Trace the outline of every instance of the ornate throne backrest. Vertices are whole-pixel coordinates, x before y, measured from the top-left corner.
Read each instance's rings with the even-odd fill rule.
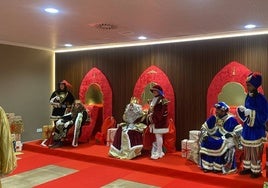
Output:
[[[244,105],[244,103],[246,95],[246,79],[249,74],[251,71],[245,66],[239,63],[234,61],[235,62],[231,62],[221,69],[214,77],[209,86],[207,96],[207,117],[216,112],[215,111],[214,104],[220,101],[223,101],[227,103],[230,107],[230,112],[234,115],[236,116],[236,107],[240,105]],[[258,90],[261,94],[263,91],[262,87],[259,87]]]
[[[246,94],[244,86],[237,82],[229,82],[224,85],[221,91],[218,95],[218,102],[223,101],[229,105],[230,107],[229,113],[230,113],[235,116],[237,120],[241,123],[239,118],[237,116],[236,112],[236,108],[241,105],[244,105]],[[212,107],[211,112],[211,114],[215,114],[215,108]]]
[[[225,102],[230,106],[235,107],[239,105],[244,105],[244,101],[246,93],[246,79],[250,72],[253,72],[250,70],[245,66],[237,62],[233,61],[228,64],[224,67],[215,75],[210,84],[207,91],[207,116],[208,118],[211,114],[211,110],[214,104],[220,101],[224,101]],[[264,93],[262,87],[259,87],[258,89],[260,93]]]
[[[156,84],[158,84],[163,88],[165,97],[170,101],[168,106],[169,116],[168,114],[168,119],[172,118],[175,123],[175,97],[173,87],[168,77],[161,69],[156,66],[152,66],[148,67],[140,76],[136,83],[135,88],[134,86],[133,96],[141,100],[142,104],[146,107],[147,101],[147,99],[152,99],[153,96],[150,91],[150,87]]]

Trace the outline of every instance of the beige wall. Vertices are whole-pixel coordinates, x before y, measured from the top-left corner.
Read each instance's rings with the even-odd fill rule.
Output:
[[[29,141],[41,138],[41,133],[37,133],[37,128],[41,128],[44,124],[50,124],[49,118],[51,111],[49,104],[49,99],[52,89],[54,74],[53,70],[54,52],[14,46],[0,44],[0,88],[0,104],[6,112],[13,112],[17,115],[21,115],[23,119],[25,132],[22,135],[22,141]]]

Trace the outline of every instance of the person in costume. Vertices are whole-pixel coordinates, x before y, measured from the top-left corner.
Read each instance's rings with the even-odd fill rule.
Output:
[[[246,80],[246,84],[248,92],[246,97],[244,106],[240,106],[237,108],[237,112],[240,118],[243,122],[243,127],[241,143],[242,143],[244,150],[243,170],[238,174],[243,175],[250,174],[251,178],[257,178],[261,176],[261,162],[263,150],[263,142],[266,137],[265,126],[268,116],[268,105],[267,100],[264,95],[258,92],[258,88],[262,85],[262,78],[261,74],[256,72],[251,72],[248,76]]]
[[[123,159],[132,159],[136,157],[141,155],[141,152],[143,148],[143,133],[144,129],[148,126],[142,123],[145,118],[145,114],[143,111],[142,107],[139,103],[138,105],[138,100],[135,98],[131,98],[130,102],[126,107],[124,112],[123,117],[124,122],[119,124],[118,128],[116,131],[113,143],[111,145],[109,151],[109,155],[116,158]]]
[[[51,95],[50,98],[50,103],[52,107],[52,113],[50,117],[51,121],[52,119],[54,124],[53,126],[53,130],[51,131],[51,135],[48,136],[48,138],[43,140],[41,144],[43,146],[49,146],[53,145],[53,134],[60,131],[55,128],[56,121],[60,118],[65,114],[69,113],[73,104],[75,99],[73,95],[69,90],[68,88],[71,88],[71,84],[65,80],[63,80],[58,83],[57,88]]]
[[[148,111],[148,115],[147,117],[151,133],[155,134],[155,141],[152,145],[151,156],[152,159],[157,159],[162,158],[165,154],[163,151],[163,134],[167,133],[169,132],[168,125],[168,103],[169,101],[164,97],[164,93],[162,87],[159,85],[154,85],[150,90],[153,94],[153,98],[150,102],[150,106]]]
[[[5,112],[3,108],[0,105],[0,167],[1,165],[0,172],[0,178],[11,173],[17,166],[17,160],[15,154],[13,142],[11,135],[9,122]],[[1,182],[1,178],[0,181],[0,188],[2,187]]]
[[[89,121],[88,113],[84,106],[83,105],[80,100],[75,100],[75,102],[72,109],[70,113],[66,114],[59,119],[56,123],[56,128],[58,131],[54,133],[53,137],[54,141],[54,143],[51,147],[53,148],[62,146],[63,144],[63,142],[67,135],[68,130],[72,127],[74,126],[74,133],[72,141],[72,145],[73,147],[77,147],[78,145],[78,139],[81,133],[81,129],[84,124]]]
[[[214,172],[221,172],[225,174],[233,172],[236,172],[237,168],[236,166],[235,153],[236,146],[239,147],[239,141],[242,130],[242,126],[238,122],[234,116],[228,113],[230,107],[224,102],[220,102],[213,105],[216,109],[216,114],[211,116],[205,121],[201,127],[201,131],[199,143],[200,143],[200,148],[199,152],[200,156],[199,164],[201,168],[205,172],[213,171]]]
[[[50,98],[50,104],[53,106],[51,118],[53,119],[57,119],[59,118],[70,111],[71,107],[74,102],[75,99],[72,93],[67,89],[71,87],[71,85],[65,80],[64,80],[60,82],[59,81],[57,90],[53,92]]]

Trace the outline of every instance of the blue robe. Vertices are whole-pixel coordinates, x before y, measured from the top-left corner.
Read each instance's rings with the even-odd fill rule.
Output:
[[[251,110],[251,112],[249,118],[248,116],[246,117],[244,113],[239,110],[238,109],[238,114],[243,122],[242,141],[243,145],[248,146],[252,146],[252,141],[256,141],[256,146],[260,145],[262,143],[266,136],[265,128],[265,124],[267,120],[268,116],[268,104],[266,99],[263,94],[258,93],[256,96],[252,97],[251,98],[248,94],[245,100],[245,106],[246,108]]]
[[[242,130],[242,127],[233,116],[227,114],[225,117],[219,118],[214,115],[207,119],[207,121],[203,124],[201,128],[200,149],[200,165],[202,169],[218,171],[225,173],[231,172],[236,170],[236,166],[234,154],[236,144]],[[227,139],[223,136],[229,132],[233,137]],[[203,137],[207,135],[209,137],[205,140],[203,140]]]

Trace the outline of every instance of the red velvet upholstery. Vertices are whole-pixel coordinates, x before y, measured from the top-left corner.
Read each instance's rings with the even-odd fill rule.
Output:
[[[113,128],[117,127],[116,126],[116,119],[115,121],[114,117],[110,116],[106,118],[103,123],[101,127],[101,131],[96,133],[95,137],[96,143],[101,144],[106,144],[107,138],[107,133],[108,129]]]
[[[151,150],[152,146],[152,144],[155,140],[155,136],[154,134],[150,132],[149,126],[146,126],[148,127],[144,130],[143,139],[143,149],[146,150]]]
[[[164,142],[163,144],[166,149],[167,152],[175,152],[176,150],[175,143],[176,145],[176,129],[174,123],[174,122],[171,118],[169,121],[169,132],[166,134],[164,134]]]
[[[112,101],[113,103],[112,96],[112,90],[109,83],[108,79],[106,77],[98,68],[94,67],[89,71],[83,79],[80,86],[79,93],[79,98],[84,104],[86,101],[86,94],[90,85],[95,84],[99,85],[100,88],[102,93],[103,93],[103,105],[102,103],[103,109],[103,113],[102,118],[104,119],[100,122],[103,122],[106,117],[111,116],[112,116]]]

